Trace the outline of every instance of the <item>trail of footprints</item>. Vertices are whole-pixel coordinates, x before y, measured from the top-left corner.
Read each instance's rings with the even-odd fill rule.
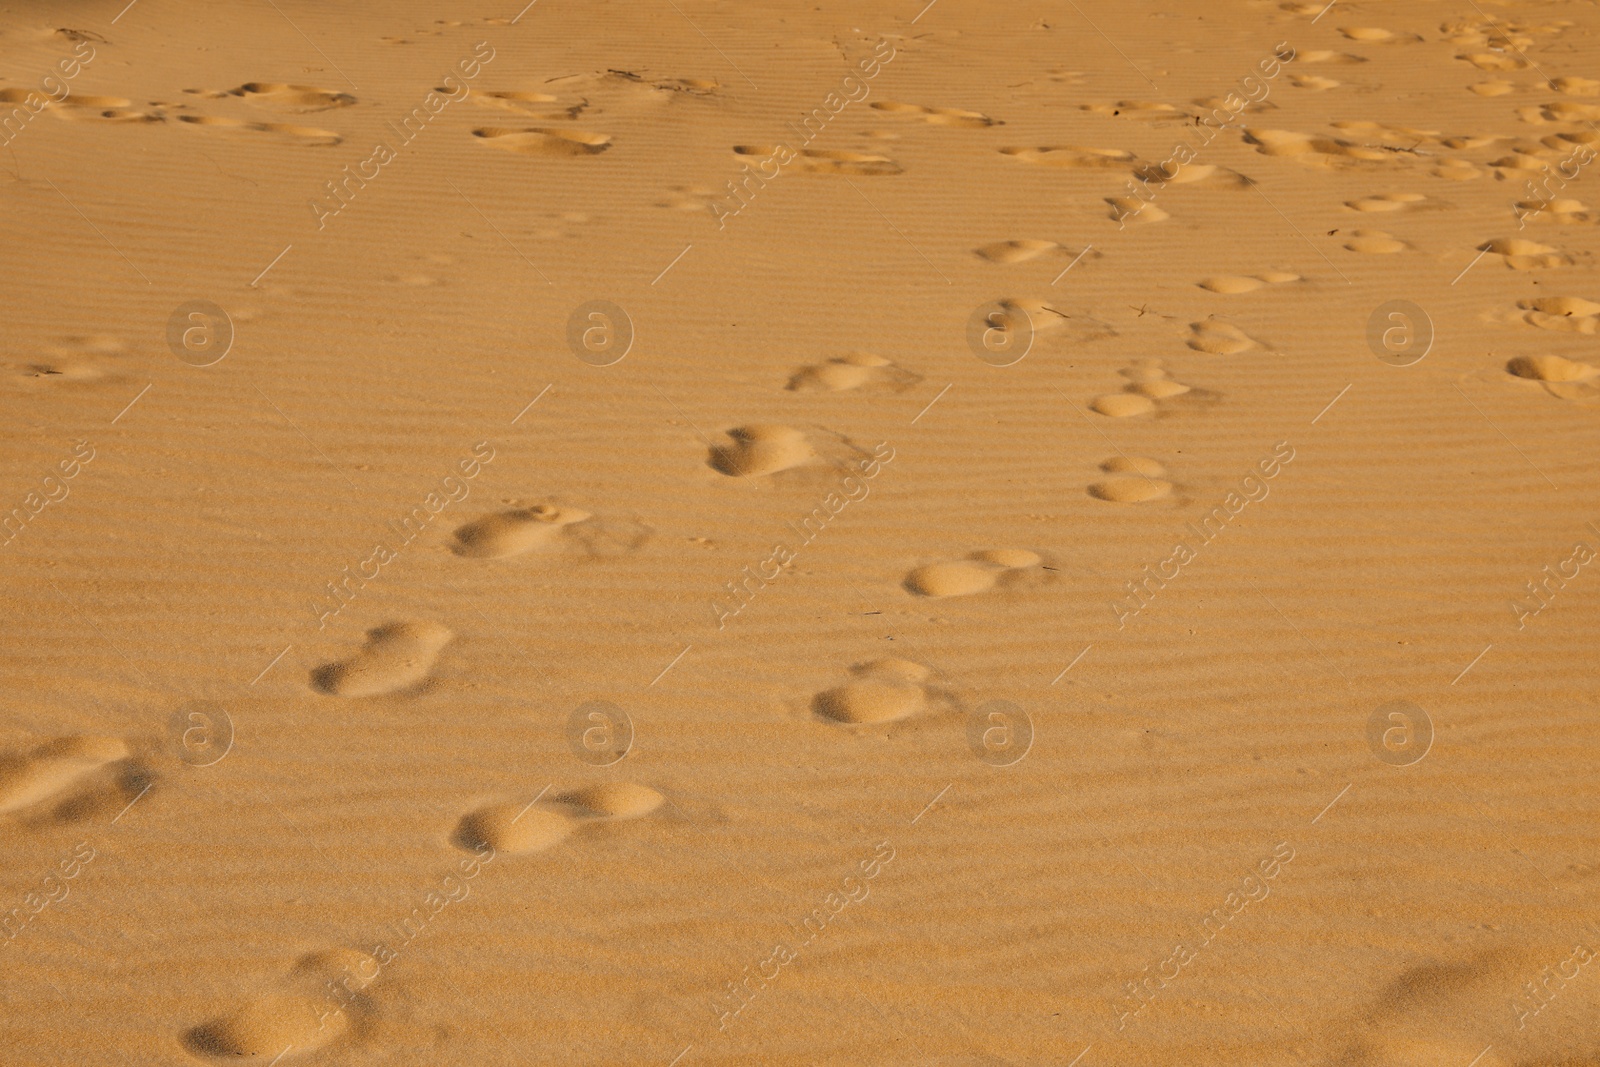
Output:
[[[374,1017],[363,974],[379,972],[372,958],[351,949],[304,956],[279,983],[252,1001],[185,1032],[182,1044],[197,1055],[220,1059],[277,1057],[314,1051],[366,1033]],[[122,739],[65,736],[0,758],[0,816],[69,822],[122,803],[151,780],[147,767]],[[1424,165],[1412,152],[1424,145],[1465,151],[1503,145],[1508,151],[1481,166],[1512,180],[1542,170],[1577,146],[1600,144],[1600,135],[1580,130],[1553,133],[1539,141],[1456,136],[1366,122],[1333,122],[1334,135],[1251,127],[1241,137],[1260,154],[1323,166]],[[460,849],[521,855],[545,852],[606,825],[647,818],[666,802],[661,793],[640,783],[612,782],[542,797],[492,802],[462,815],[449,840]],[[455,633],[439,623],[407,619],[370,629],[362,647],[311,672],[311,686],[326,695],[352,700],[423,693]],[[584,509],[537,502],[485,515],[458,526],[447,548],[464,559],[497,561],[550,550],[564,543],[631,551],[649,531],[614,532]],[[957,706],[925,665],[890,657],[850,666],[846,682],[815,694],[810,710],[817,719],[840,726],[868,727],[920,718]],[[922,599],[962,598],[1046,580],[1046,558],[1029,548],[997,548],[921,564],[904,575],[903,590]],[[733,428],[707,450],[707,466],[732,479],[760,478],[830,462],[801,429],[756,422]],[[1117,170],[1164,183],[1244,188],[1251,179],[1220,166],[1190,164],[1171,174],[1123,149],[1070,145],[998,148],[1017,163],[1073,170]],[[875,354],[852,353],[798,368],[786,384],[794,392],[902,391],[923,378]],[[1203,392],[1172,378],[1159,360],[1145,358],[1120,370],[1121,390],[1096,397],[1087,406],[1099,416],[1121,419],[1149,416]],[[471,133],[481,144],[518,155],[569,158],[598,155],[611,149],[611,137],[569,126],[477,126]],[[1134,506],[1170,499],[1176,489],[1164,464],[1152,458],[1119,454],[1105,459],[1084,492],[1106,505]],[[1566,401],[1600,399],[1600,368],[1560,355],[1532,355],[1509,359],[1506,376]],[[191,95],[301,113],[332,111],[357,103],[349,94],[307,85],[249,82],[230,90],[184,90]],[[1520,302],[1521,319],[1538,329],[1592,335],[1600,328],[1600,303],[1573,297],[1538,297]],[[543,122],[576,119],[588,101],[560,106],[557,96],[545,92],[472,89],[472,105]],[[1465,25],[1454,40],[1469,49],[1458,58],[1484,71],[1510,72],[1527,65],[1504,48],[1531,45],[1532,37]],[[802,148],[795,162],[806,173],[872,176],[902,173],[900,163],[879,154]],[[868,106],[887,118],[963,130],[1003,125],[983,112],[878,100]],[[74,94],[54,107],[63,118],[153,122],[166,120],[165,108],[139,112],[128,99]],[[1221,319],[1190,323],[1182,341],[1197,352],[1229,356],[1259,347],[1258,341]],[[1008,267],[1046,257],[1100,256],[1045,239],[1014,239],[981,246],[975,256]],[[1516,270],[1547,269],[1572,262],[1556,248],[1521,238],[1499,238],[1478,246]],[[177,113],[180,123],[274,133],[318,144],[339,144],[338,132],[291,124]],[[1156,101],[1080,105],[1085,112],[1143,123],[1183,122],[1191,111]],[[1267,271],[1254,275],[1218,275],[1195,283],[1213,293],[1233,296],[1302,280],[1290,271]],[[1559,100],[1517,110],[1528,125],[1593,123],[1600,107]],[[1384,191],[1346,202],[1347,209],[1366,214],[1399,214],[1436,206],[1420,193]],[[1575,198],[1525,201],[1534,219],[1559,224],[1594,222],[1596,214]],[[1042,301],[1013,298],[1002,305],[1040,331],[1060,327],[1070,316]],[[1411,247],[1383,231],[1359,228],[1346,235],[1345,248],[1378,255]],[[1361,44],[1402,47],[1421,38],[1376,26],[1338,28]],[[1156,221],[1168,216],[1161,208],[1130,198],[1111,198],[1112,218]],[[1435,177],[1468,181],[1484,173],[1473,161],[1448,156],[1428,163]],[[93,362],[34,363],[32,374],[88,379],[102,373]],[[1377,1062],[1391,1047],[1374,1028],[1352,1042],[1357,1062]],[[1600,80],[1563,76],[1547,87],[1571,98],[1600,96]],[[1366,58],[1336,51],[1302,52],[1299,62],[1355,66]],[[680,79],[650,89],[704,95],[718,89],[714,81]],[[716,191],[686,187],[669,205],[699,210]],[[1288,80],[1298,88],[1326,91],[1341,85],[1335,79],[1295,73]],[[334,980],[351,994],[330,1017],[325,989]],[[1514,92],[1514,83],[1493,80],[1470,88],[1487,97]],[[739,145],[735,155],[769,157],[775,147]],[[1282,4],[1297,14],[1317,14],[1326,4]],[[1430,1054],[1444,1047],[1430,1038],[1412,1044]],[[0,102],[15,101],[20,90],[0,88]],[[1446,973],[1437,984],[1461,984]]]

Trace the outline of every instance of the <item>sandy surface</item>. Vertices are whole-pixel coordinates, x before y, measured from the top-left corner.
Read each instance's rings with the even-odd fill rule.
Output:
[[[0,1064],[323,1064],[1586,1065],[1600,1063],[1595,784],[1600,251],[1600,15],[1580,3],[825,3],[537,3],[519,12],[425,5],[90,3],[0,9],[4,465],[4,696],[0,703]]]

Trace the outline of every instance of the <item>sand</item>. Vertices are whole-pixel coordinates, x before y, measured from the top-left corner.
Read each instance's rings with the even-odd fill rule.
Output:
[[[92,0],[0,10],[4,463],[0,733],[0,1064],[65,1064],[1108,1065],[1563,1066],[1600,1063],[1596,753],[1600,219],[1600,15],[1581,3],[741,3],[462,5],[204,5]]]

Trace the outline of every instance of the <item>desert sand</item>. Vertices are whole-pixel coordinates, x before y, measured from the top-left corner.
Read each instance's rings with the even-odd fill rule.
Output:
[[[0,1065],[915,1065],[1565,1067],[1600,1064],[1597,811],[1600,426],[1600,13],[1581,2],[754,2],[215,5],[91,0],[0,9],[4,641],[0,648]]]

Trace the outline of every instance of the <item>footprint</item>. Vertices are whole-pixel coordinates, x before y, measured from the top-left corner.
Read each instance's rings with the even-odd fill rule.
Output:
[[[310,86],[281,83],[249,82],[227,92],[228,95],[241,97],[250,102],[301,112],[319,111],[350,106],[357,102],[355,97],[346,93]]]
[[[313,685],[322,692],[352,698],[380,695],[420,687],[426,680],[441,650],[453,640],[454,634],[444,626],[429,622],[394,622],[369,630],[365,647],[349,659],[317,668],[312,675]]]
[[[1503,238],[1489,241],[1477,246],[1478,250],[1500,255],[1508,268],[1519,270],[1547,269],[1570,264],[1571,259],[1550,246],[1518,238]]]
[[[1284,284],[1302,280],[1301,276],[1288,272],[1270,271],[1254,276],[1216,276],[1204,279],[1197,283],[1198,287],[1217,293],[1228,294],[1240,294],[1257,290],[1267,285]]]
[[[1495,79],[1466,86],[1468,91],[1487,97],[1495,97],[1512,94],[1517,91],[1518,87],[1515,83],[1501,79]]]
[[[816,716],[834,723],[863,725],[893,722],[924,714],[936,708],[949,705],[951,699],[941,690],[933,689],[928,685],[932,672],[925,666],[905,659],[885,658],[851,666],[852,680],[841,686],[815,694],[811,707]]]
[[[302,140],[314,146],[332,146],[342,143],[343,136],[334,131],[319,128],[272,122],[251,122],[227,117],[198,115],[181,115],[177,118],[182,122],[222,130],[236,130],[274,133]]]
[[[783,165],[796,167],[804,173],[874,176],[903,174],[904,167],[887,156],[836,150],[799,149],[791,163]],[[758,156],[769,159],[780,149],[776,146],[739,145],[732,150],[742,156]]]
[[[790,391],[804,392],[809,391],[842,392],[875,385],[884,385],[899,393],[923,381],[922,376],[903,369],[883,357],[859,352],[803,367],[791,377],[786,387]]]
[[[1101,470],[1113,476],[1089,485],[1087,490],[1090,496],[1113,503],[1140,503],[1163,498],[1171,494],[1173,483],[1163,479],[1167,472],[1159,462],[1145,457],[1129,457],[1120,455],[1108,459],[1101,464]]]
[[[488,145],[517,154],[564,158],[594,156],[611,148],[611,137],[586,131],[545,127],[530,127],[517,129],[497,127],[480,127],[473,130],[473,135]]]
[[[1386,193],[1346,202],[1345,206],[1357,211],[1369,213],[1391,212],[1412,209],[1428,200],[1424,194],[1408,193]]]
[[[1210,318],[1190,325],[1184,341],[1191,349],[1212,354],[1233,355],[1255,348],[1258,343],[1238,328],[1228,323]]]
[[[1353,1018],[1338,1020],[1330,1036],[1338,1051],[1329,1061],[1356,1067],[1425,1067],[1474,1064],[1478,1067],[1573,1067],[1598,1061],[1600,1048],[1593,1029],[1577,1021],[1592,1018],[1600,1001],[1600,988],[1578,976],[1594,954],[1585,945],[1580,952],[1571,940],[1554,940],[1542,951],[1497,946],[1449,961],[1428,960],[1406,967],[1374,994],[1368,1004]],[[1560,1018],[1527,1019],[1551,1003],[1551,982],[1560,994],[1557,1010],[1572,1024],[1562,1027]],[[1522,1030],[1510,1039],[1516,1054],[1510,1054],[1498,1036]]]
[[[935,563],[916,568],[908,574],[903,584],[907,591],[929,597],[942,598],[977,594],[993,588],[1003,577],[1041,567],[1044,560],[1035,552],[1019,549],[997,549],[972,553],[967,559]]]
[[[1384,231],[1372,229],[1357,229],[1351,232],[1351,237],[1342,247],[1354,252],[1370,254],[1394,254],[1409,250],[1412,246]]]
[[[1160,360],[1145,359],[1136,361],[1118,372],[1127,381],[1121,392],[1102,395],[1090,402],[1089,407],[1091,411],[1113,418],[1128,418],[1157,413],[1159,401],[1171,400],[1194,392],[1191,386],[1170,379]],[[1212,394],[1205,394],[1205,399],[1213,399]]]
[[[1600,396],[1600,369],[1589,364],[1554,355],[1517,356],[1507,363],[1506,371],[1516,378],[1539,383],[1551,394],[1564,399],[1585,400]]]
[[[1080,110],[1137,121],[1180,120],[1192,117],[1190,114],[1171,104],[1156,102],[1133,100],[1124,100],[1111,104],[1094,103],[1078,105]]]
[[[1317,91],[1326,91],[1337,87],[1342,84],[1337,80],[1316,75],[1294,74],[1287,78],[1292,86]]]
[[[1352,65],[1368,62],[1366,57],[1330,50],[1314,50],[1298,54],[1297,62],[1313,64],[1320,63],[1330,63],[1344,65]]]
[[[1600,327],[1600,303],[1574,297],[1548,297],[1522,300],[1517,306],[1525,310],[1524,321],[1539,328],[1561,332],[1570,332],[1588,335],[1594,335]]]
[[[1590,97],[1600,96],[1600,80],[1574,76],[1562,76],[1551,80],[1550,87],[1566,95]]]
[[[1002,154],[1025,163],[1073,169],[1111,169],[1128,167],[1137,160],[1132,152],[1116,149],[1107,149],[1068,145],[1064,146],[1019,147],[1004,147],[997,150]]]
[[[1329,164],[1345,160],[1368,161],[1379,161],[1391,159],[1391,152],[1381,147],[1360,144],[1334,137],[1325,137],[1293,131],[1255,128],[1245,129],[1243,136],[1245,143],[1255,146],[1259,154],[1276,157],[1299,158],[1305,161]]]
[[[1109,217],[1120,223],[1135,222],[1154,223],[1170,218],[1170,214],[1153,203],[1138,197],[1109,197],[1104,200],[1110,206]]]
[[[363,992],[381,969],[377,960],[363,952],[345,949],[305,956],[277,987],[238,1009],[187,1031],[182,1040],[190,1051],[204,1057],[230,1061],[247,1058],[275,1063],[334,1045],[349,1036],[360,1035],[371,1026],[373,1011],[369,997]]]
[[[657,790],[630,782],[612,782],[560,794],[548,801],[496,804],[477,809],[462,818],[453,835],[454,844],[469,851],[479,851],[486,845],[497,853],[526,854],[547,850],[562,842],[589,823],[632,820],[650,815],[662,805],[664,798]]]
[[[1469,162],[1464,160],[1453,158],[1448,158],[1432,168],[1430,172],[1433,176],[1447,180],[1462,181],[1475,179],[1482,176],[1483,171]]]
[[[1516,56],[1495,52],[1467,53],[1458,55],[1454,58],[1470,63],[1480,70],[1498,72],[1520,70],[1528,67],[1527,61]]]
[[[802,432],[787,426],[772,424],[752,424],[727,431],[728,444],[715,445],[710,449],[709,464],[723,474],[738,477],[769,474],[803,465],[815,457],[814,451]]]
[[[946,108],[937,108],[890,101],[877,101],[868,105],[873,109],[890,114],[917,120],[932,124],[963,128],[980,128],[1004,124],[977,111]]]
[[[975,254],[988,261],[1007,264],[1023,262],[1031,260],[1062,247],[1057,243],[1052,241],[1029,239],[1019,239],[998,242],[980,247],[974,250]]]
[[[70,736],[49,741],[24,754],[8,754],[0,757],[0,815],[23,810],[70,793],[107,767],[129,759],[131,753],[126,743],[118,738],[89,736]]]
[[[1421,36],[1410,33],[1398,33],[1381,27],[1340,27],[1339,32],[1348,39],[1369,43],[1402,44],[1414,43],[1423,40]]]
[[[571,525],[584,522],[592,518],[590,512],[540,503],[532,507],[503,512],[480,519],[457,528],[454,533],[455,541],[450,548],[456,555],[473,558],[504,558],[521,554],[550,545]]]
[[[1533,125],[1541,125],[1549,123],[1576,122],[1591,123],[1600,118],[1600,105],[1590,105],[1562,102],[1551,103],[1516,109],[1518,116]]]

